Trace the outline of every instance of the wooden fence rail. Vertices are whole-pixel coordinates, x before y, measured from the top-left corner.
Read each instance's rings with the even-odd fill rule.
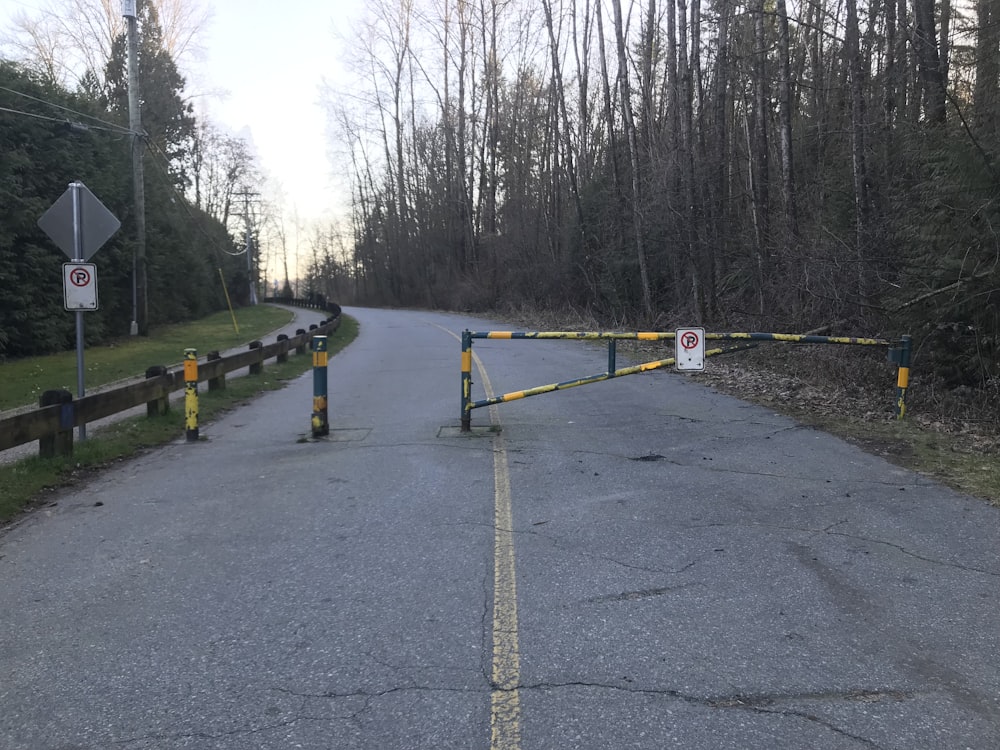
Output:
[[[146,403],[148,415],[164,412],[170,394],[184,388],[184,374],[182,366],[172,371],[161,367],[152,367],[148,372],[145,380],[62,403],[58,403],[0,419],[0,451],[38,440],[41,446],[58,434]],[[251,373],[260,372],[265,361],[275,358],[282,362],[291,351],[305,353],[313,335],[327,335],[337,330],[341,317],[337,314],[318,325],[312,324],[309,330],[299,329],[294,337],[281,337],[274,343],[265,345],[253,341],[247,351],[198,363],[198,381],[223,382],[225,374],[248,367]]]

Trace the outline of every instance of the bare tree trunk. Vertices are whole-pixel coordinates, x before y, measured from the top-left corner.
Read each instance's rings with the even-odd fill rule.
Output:
[[[935,30],[934,9],[934,0],[913,0],[914,18],[914,36],[913,41],[922,87],[922,101],[925,119],[931,124],[943,124],[945,120],[945,80],[943,76],[942,61]],[[856,5],[854,11],[856,19]]]
[[[636,255],[639,270],[642,300],[642,308],[646,321],[653,321],[653,309],[643,232],[642,205],[642,176],[632,107],[621,5],[621,0],[613,1],[616,44],[618,60],[618,86],[621,93],[621,100],[624,125],[628,142],[632,174],[631,185],[632,217]]]
[[[551,58],[555,88],[556,105],[562,126],[563,146],[565,153],[565,167],[570,183],[570,190],[576,213],[577,233],[581,247],[583,242],[584,219],[575,164],[575,151],[572,139],[572,130],[566,106],[566,98],[559,55],[559,46],[555,33],[551,10],[550,0],[543,0],[543,4],[551,54]]]
[[[867,300],[866,261],[868,254],[868,243],[870,216],[869,178],[866,154],[866,142],[867,120],[864,98],[864,68],[861,54],[856,0],[847,0],[847,15],[844,49],[849,76],[851,115],[852,168],[855,194],[855,240],[858,269],[857,273],[858,293],[862,301]]]
[[[578,27],[577,3],[573,3],[571,10],[573,49],[575,57],[578,89],[577,94],[577,117],[578,169],[581,182],[588,182],[593,177],[593,160],[591,152],[590,130],[592,125],[589,96],[591,52],[591,18],[589,1],[584,1],[583,32]]]
[[[799,233],[797,210],[797,198],[795,190],[792,133],[792,76],[790,58],[789,25],[785,0],[776,0],[778,23],[779,86],[778,101],[779,130],[782,166],[782,181],[787,237],[786,242],[792,247],[797,245]]]
[[[607,147],[610,163],[614,198],[617,205],[614,216],[616,221],[621,222],[619,230],[610,232],[617,246],[612,249],[615,255],[624,250],[625,220],[628,211],[621,165],[619,158],[619,140],[617,122],[614,114],[610,76],[608,69],[608,56],[605,46],[605,38],[601,5],[601,0],[594,0],[601,71],[602,94],[604,114],[607,130]]]
[[[985,135],[995,137],[997,133],[1000,115],[1000,55],[1000,0],[978,0],[976,5],[977,17],[977,48],[974,97],[975,124],[978,130]]]
[[[751,174],[754,224],[756,231],[754,257],[757,280],[758,311],[762,316],[767,308],[766,283],[770,269],[767,260],[770,242],[770,162],[768,113],[770,108],[770,90],[767,66],[767,42],[765,30],[765,0],[754,0],[754,87],[755,93],[754,124],[750,145],[752,156]]]

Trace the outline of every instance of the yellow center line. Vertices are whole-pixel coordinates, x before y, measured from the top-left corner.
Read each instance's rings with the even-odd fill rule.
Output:
[[[515,558],[511,493],[508,458],[502,433],[497,431],[494,436],[493,450],[495,494],[494,501],[494,572],[492,681],[491,704],[491,750],[521,750],[519,697],[520,669]],[[494,392],[484,365],[476,353],[471,352],[488,399],[494,398]],[[499,411],[497,405],[490,405],[489,410],[491,425],[500,427]],[[437,325],[460,340],[455,334]]]

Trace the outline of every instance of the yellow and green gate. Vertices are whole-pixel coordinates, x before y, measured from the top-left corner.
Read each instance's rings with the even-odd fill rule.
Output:
[[[676,357],[661,359],[623,368],[616,368],[616,345],[619,340],[657,341],[676,339],[676,332],[557,332],[475,331],[465,330],[462,334],[461,380],[462,386],[461,411],[461,431],[471,431],[471,412],[475,409],[628,375],[655,370],[675,365]],[[472,344],[475,339],[512,340],[549,340],[608,341],[608,365],[606,371],[592,375],[551,384],[516,391],[480,400],[472,400]],[[896,415],[899,420],[905,416],[911,354],[911,337],[903,336],[896,342],[875,338],[837,337],[806,334],[791,334],[748,332],[744,333],[706,333],[704,337],[708,341],[735,342],[729,345],[705,349],[704,357],[715,356],[754,347],[760,342],[777,342],[795,344],[823,344],[885,347],[889,361],[897,365]]]

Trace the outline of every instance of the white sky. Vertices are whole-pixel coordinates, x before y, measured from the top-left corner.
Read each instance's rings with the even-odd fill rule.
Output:
[[[257,150],[261,166],[283,193],[287,208],[306,221],[336,214],[344,201],[332,177],[324,110],[319,103],[321,82],[338,79],[342,55],[337,43],[337,33],[347,34],[350,22],[361,12],[364,0],[202,0],[213,9],[213,16],[203,34],[204,61],[192,63],[191,88],[223,93],[223,97],[212,95],[196,98],[196,107],[220,128],[229,128],[233,134],[248,136]]]
[[[363,13],[364,0],[186,0],[199,9],[210,9],[212,17],[202,31],[200,41],[203,54],[179,61],[199,117],[206,117],[224,132],[245,137],[255,147],[261,169],[269,176],[272,188],[280,188],[285,200],[286,220],[291,221],[293,210],[303,223],[313,219],[332,218],[343,214],[344,190],[333,181],[323,108],[319,104],[321,82],[338,80],[343,54],[336,39],[349,33],[352,21]],[[49,5],[49,0],[0,0],[0,23],[6,25],[10,16],[21,10],[33,15]]]

